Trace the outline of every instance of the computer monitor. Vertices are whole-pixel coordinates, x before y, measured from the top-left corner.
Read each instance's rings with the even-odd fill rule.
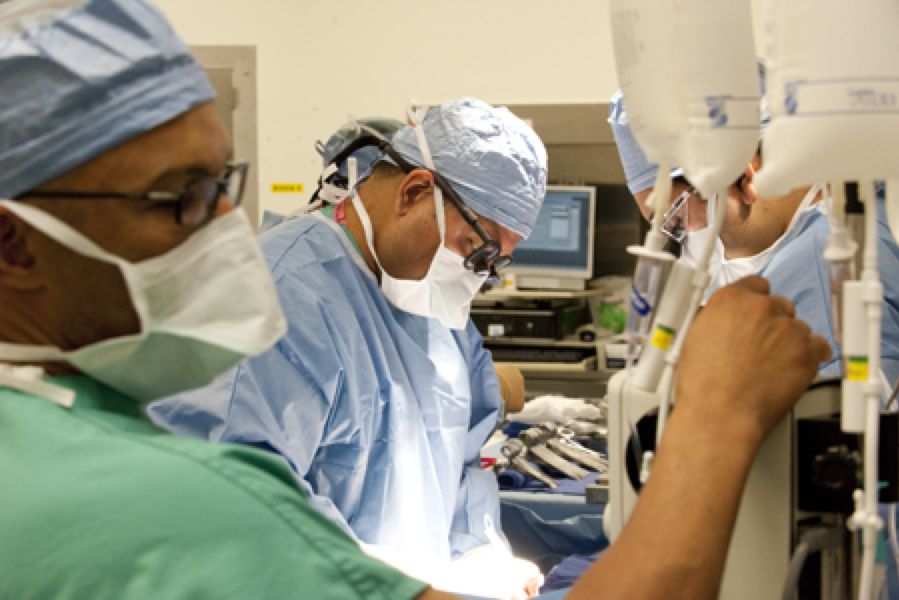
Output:
[[[587,281],[593,276],[594,240],[594,227],[596,204],[596,187],[578,186],[553,186],[547,186],[546,197],[530,237],[518,245],[513,254],[515,262],[503,272],[507,288],[532,289],[585,290]]]

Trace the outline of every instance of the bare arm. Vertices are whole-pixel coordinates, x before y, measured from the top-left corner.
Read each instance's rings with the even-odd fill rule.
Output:
[[[614,545],[597,561],[574,588],[569,598],[688,599],[716,599],[742,491],[756,452],[772,428],[783,418],[817,373],[818,365],[831,354],[827,343],[794,317],[794,308],[786,299],[768,296],[768,282],[754,276],[717,292],[695,323],[686,342],[677,381],[678,404],[665,431],[654,469],[631,519]]]
[[[705,432],[699,437],[688,429],[690,419],[679,410],[673,412],[665,436],[671,442],[662,446],[650,480],[644,490],[632,516],[619,539],[583,576],[566,599],[638,599],[715,598],[722,574],[726,552],[736,515],[739,498],[750,464],[752,440],[746,439],[741,442],[728,437],[725,430]],[[429,588],[419,600],[444,600],[457,597]],[[730,447],[730,452],[720,452],[721,447]],[[690,440],[689,444],[677,440]]]
[[[653,471],[631,518],[616,543],[583,575],[566,599],[696,599],[716,599],[742,491],[756,453],[769,432],[791,408],[816,374],[819,363],[831,354],[827,343],[794,317],[794,309],[786,299],[768,296],[768,282],[753,276],[719,291],[696,321],[685,344],[677,385],[678,404],[666,429]],[[429,589],[420,599],[439,600],[453,597]]]
[[[632,516],[619,539],[584,575],[570,594],[569,598],[687,599],[716,598],[722,575],[728,546],[736,517],[740,496],[761,436],[750,428],[736,426],[717,416],[700,412],[690,415],[680,407],[672,415],[652,473]],[[704,421],[711,426],[696,428],[696,423]]]

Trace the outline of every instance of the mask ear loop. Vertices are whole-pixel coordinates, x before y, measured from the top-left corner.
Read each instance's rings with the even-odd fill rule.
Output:
[[[70,408],[74,405],[75,393],[71,390],[45,382],[43,378],[43,369],[37,367],[0,364],[0,386],[6,387],[26,393],[35,395],[51,401],[65,408]]]
[[[821,183],[815,183],[806,195],[794,214],[786,230],[790,231],[798,220],[803,212],[813,204],[814,200],[821,191],[824,191],[826,200],[826,186]]]
[[[386,273],[380,262],[374,246],[373,231],[373,227],[370,218],[365,209],[357,192],[352,190],[350,197],[356,210],[357,215],[362,225],[369,248],[375,262],[382,273]]]

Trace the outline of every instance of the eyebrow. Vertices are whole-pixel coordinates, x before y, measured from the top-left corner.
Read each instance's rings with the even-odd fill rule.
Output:
[[[183,181],[185,184],[193,180],[208,177],[215,177],[218,173],[212,173],[205,167],[196,165],[173,168],[163,172],[151,181],[150,183],[143,187],[143,191],[147,192],[152,191],[158,191],[160,187],[164,185],[168,182],[174,182]]]

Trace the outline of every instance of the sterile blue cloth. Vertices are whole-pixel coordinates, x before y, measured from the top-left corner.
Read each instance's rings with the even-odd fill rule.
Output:
[[[154,421],[174,432],[202,437],[217,442],[237,442],[270,449],[286,457],[315,507],[364,542],[436,560],[449,560],[488,542],[484,529],[485,513],[500,524],[498,490],[494,473],[480,470],[479,451],[496,426],[502,400],[492,360],[472,322],[464,331],[451,331],[433,319],[408,314],[391,307],[345,231],[318,212],[284,222],[260,236],[260,243],[273,275],[290,326],[287,335],[269,352],[248,360],[206,388],[158,402],[149,409]]]
[[[609,543],[603,532],[603,515],[606,504],[587,504],[583,497],[512,491],[502,491],[500,495],[503,529],[517,557],[535,562],[543,573],[547,573],[569,555],[591,555],[608,547]]]
[[[541,595],[558,590],[566,590],[572,587],[575,583],[603,552],[599,552],[589,556],[574,555],[566,558],[558,565],[546,576],[544,585],[540,589]]]
[[[508,489],[519,490],[524,488],[531,482],[535,480],[517,471],[511,469],[507,469],[497,474],[497,479],[500,489]]]
[[[533,427],[535,426],[532,424],[521,423],[516,421],[507,421],[502,428],[502,433],[509,437],[517,437],[521,432]]]
[[[5,123],[0,143],[0,198],[13,198],[80,165],[138,135],[156,127],[215,97],[205,72],[157,8],[142,0],[95,0],[71,3],[73,8],[59,12],[59,2],[40,0],[31,2],[0,3],[0,122]]]
[[[566,477],[561,477],[559,472],[549,475],[558,482],[557,488],[552,489],[544,483],[513,470],[507,469],[498,474],[497,479],[500,489],[507,490],[528,491],[577,496],[585,496],[587,485],[594,484],[600,473],[592,472],[586,477],[580,480],[576,480]]]
[[[329,137],[325,143],[318,142],[315,147],[322,158],[323,167],[329,165],[339,153],[357,138],[369,134],[364,131],[357,131],[351,127],[344,126]],[[357,176],[360,183],[366,179],[377,162],[383,157],[383,153],[377,148],[373,146],[368,146],[356,151],[352,156],[357,160]],[[402,122],[395,119],[383,117],[366,117],[355,119],[357,123],[374,129],[390,140],[397,131],[406,125]],[[348,166],[345,161],[338,169],[338,173],[348,179]]]
[[[529,236],[544,200],[547,174],[547,155],[543,143],[531,128],[505,108],[494,108],[476,99],[462,98],[441,104],[431,109],[423,119],[422,125],[435,167],[473,211],[526,238]],[[425,166],[414,127],[408,126],[395,133],[392,143],[399,155],[417,165]]]

